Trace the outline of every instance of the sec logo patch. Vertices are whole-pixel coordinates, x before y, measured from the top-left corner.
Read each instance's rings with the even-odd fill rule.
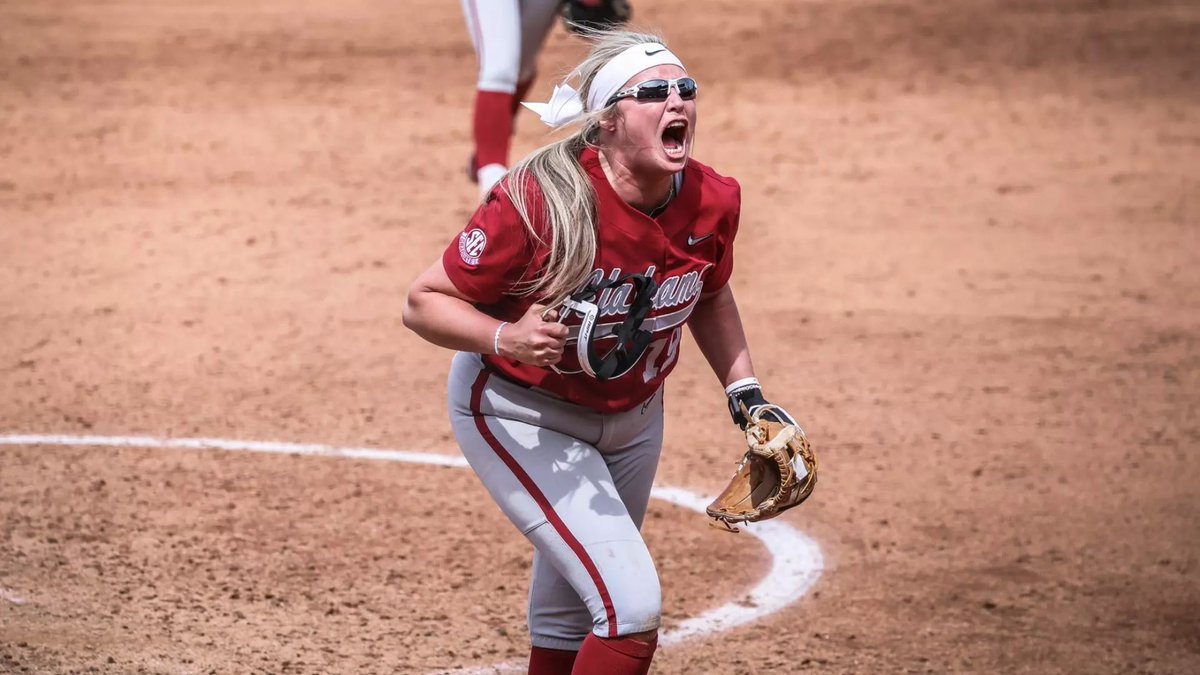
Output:
[[[467,265],[476,266],[479,262],[480,257],[486,248],[487,240],[486,234],[480,229],[476,228],[460,234],[459,247],[459,252],[462,259]]]

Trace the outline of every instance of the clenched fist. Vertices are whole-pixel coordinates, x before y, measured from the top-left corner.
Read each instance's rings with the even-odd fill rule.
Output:
[[[505,326],[501,331],[497,343],[499,355],[527,364],[544,367],[556,364],[561,360],[568,332],[567,327],[557,321],[557,310],[547,310],[545,305],[534,303],[517,322]]]

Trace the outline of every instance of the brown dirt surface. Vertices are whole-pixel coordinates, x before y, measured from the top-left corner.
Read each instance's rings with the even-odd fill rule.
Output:
[[[804,599],[751,625],[662,649],[657,673],[1200,673],[1200,4],[1151,0],[718,0],[642,0],[637,20],[662,29],[702,84],[698,158],[741,181],[745,200],[734,285],[766,393],[802,417],[823,466],[814,499],[784,517],[821,545],[826,569]],[[14,0],[0,7],[0,434],[70,434],[271,440],[456,454],[444,410],[448,355],[406,331],[399,320],[408,283],[438,255],[472,211],[475,189],[464,177],[475,63],[458,3],[441,0],[261,0],[151,3]],[[524,599],[530,553],[467,470],[339,458],[176,449],[0,444],[0,673],[417,673],[522,660],[527,648]],[[694,513],[655,501],[645,530],[663,575],[667,625],[743,595],[771,564],[761,544],[712,531]],[[658,482],[712,495],[726,479],[738,446],[718,386],[689,337],[667,393],[667,439]],[[537,95],[582,52],[580,44],[557,28],[544,51]],[[517,155],[548,140],[530,115],[519,122]]]

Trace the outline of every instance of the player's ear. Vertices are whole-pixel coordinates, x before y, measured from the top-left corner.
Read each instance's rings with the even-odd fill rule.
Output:
[[[615,108],[610,112],[603,115],[598,122],[599,127],[604,131],[610,133],[616,131],[617,127],[618,115]]]

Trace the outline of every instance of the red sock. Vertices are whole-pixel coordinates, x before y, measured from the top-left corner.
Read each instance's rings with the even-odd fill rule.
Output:
[[[578,652],[572,651],[544,648],[533,646],[531,650],[528,669],[528,675],[570,675]]]
[[[648,673],[653,656],[657,646],[657,636],[654,642],[646,643],[628,638],[602,639],[590,633],[585,639],[576,659],[572,675],[644,675]]]
[[[514,94],[495,92],[477,91],[475,103],[473,127],[476,147],[476,166],[481,167],[491,164],[499,164],[507,167],[510,137],[512,129],[512,109]]]

